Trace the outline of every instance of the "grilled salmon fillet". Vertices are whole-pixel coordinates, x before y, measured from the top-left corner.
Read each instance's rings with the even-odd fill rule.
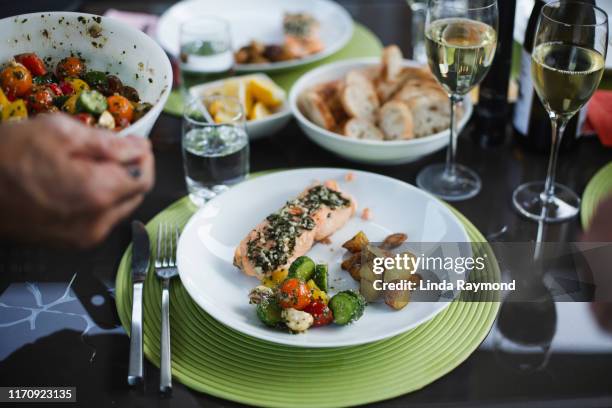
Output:
[[[319,183],[309,187],[295,199],[287,202],[281,209],[270,215],[246,236],[235,250],[234,265],[248,275],[254,276],[261,280],[276,270],[286,268],[297,258],[307,253],[315,243],[326,238],[342,227],[354,214],[357,206],[355,199],[345,192],[341,192],[335,180],[329,180],[322,184]]]

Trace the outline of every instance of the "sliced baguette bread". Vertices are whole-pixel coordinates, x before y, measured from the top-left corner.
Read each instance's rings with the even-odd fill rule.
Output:
[[[450,103],[447,96],[437,91],[432,91],[424,90],[421,95],[415,96],[405,102],[410,109],[413,115],[414,129],[414,135],[418,138],[434,134],[449,128],[450,122]]]
[[[386,47],[385,47],[382,53],[381,75],[381,79],[388,82],[392,82],[397,81],[402,70],[403,58],[402,53],[400,49],[397,45],[391,45]]]
[[[309,90],[303,95],[300,101],[301,109],[307,118],[317,125],[329,130],[333,129],[338,125],[329,107],[321,95],[317,92],[313,90]]]
[[[351,81],[346,83],[341,95],[341,102],[345,112],[351,117],[362,118],[374,123],[375,120],[375,113],[379,106],[379,101],[377,95],[371,82],[364,77],[355,75]]]
[[[414,132],[413,115],[408,106],[404,102],[394,100],[386,103],[380,109],[378,117],[378,124],[384,135],[385,140],[406,140],[414,138]]]
[[[447,95],[445,93],[438,83],[434,81],[415,79],[407,80],[400,90],[394,94],[393,99],[400,100],[406,102],[412,98],[424,94],[426,91],[429,95],[438,94],[443,97]]]
[[[347,137],[356,139],[367,140],[383,140],[384,136],[383,134],[376,125],[369,121],[364,119],[358,118],[352,118],[345,123],[343,129],[343,134]]]

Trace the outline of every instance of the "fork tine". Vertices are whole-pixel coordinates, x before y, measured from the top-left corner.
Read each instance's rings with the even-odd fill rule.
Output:
[[[178,243],[180,235],[180,230],[178,226],[179,225],[175,225],[175,239],[176,245],[174,257],[174,262],[176,266],[176,262],[178,247]]]
[[[174,229],[172,224],[167,225],[167,237],[169,245],[168,256],[168,266],[173,267],[174,265],[174,235],[172,232],[173,228]]]
[[[161,254],[162,248],[161,249],[162,235],[162,231],[161,231],[163,223],[159,223],[157,229],[157,249],[155,259],[155,267],[158,268],[162,266],[161,258]]]
[[[162,266],[164,267],[168,267],[168,261],[169,257],[168,252],[168,224],[164,223],[163,226],[163,232],[162,236],[163,246],[163,253]]]

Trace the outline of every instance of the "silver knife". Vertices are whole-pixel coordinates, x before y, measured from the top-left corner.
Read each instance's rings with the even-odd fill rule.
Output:
[[[144,225],[139,221],[132,221],[132,271],[133,297],[131,327],[129,364],[128,375],[128,384],[133,385],[140,383],[143,379],[143,340],[142,329],[143,325],[142,312],[142,295],[144,282],[149,268],[150,248],[149,237]]]

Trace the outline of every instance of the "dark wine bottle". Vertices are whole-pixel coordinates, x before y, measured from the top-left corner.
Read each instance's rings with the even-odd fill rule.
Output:
[[[509,111],[509,104],[507,99],[512,59],[513,36],[516,0],[498,1],[499,22],[498,27],[498,40],[496,52],[491,68],[479,88],[479,100],[475,112],[477,116],[477,131],[473,133],[480,145],[486,147],[498,145],[504,142],[506,134],[506,127],[498,124],[507,122]]]
[[[527,150],[538,152],[549,152],[552,144],[552,132],[550,118],[537,94],[534,89],[531,77],[531,54],[533,50],[534,40],[541,11],[547,1],[543,0],[536,0],[526,29],[521,57],[521,63],[519,81],[519,95],[514,110],[513,123],[519,144]],[[582,129],[586,116],[586,105],[569,121],[563,138],[561,142],[560,151],[570,150],[574,147]],[[594,5],[595,0],[586,0]]]

